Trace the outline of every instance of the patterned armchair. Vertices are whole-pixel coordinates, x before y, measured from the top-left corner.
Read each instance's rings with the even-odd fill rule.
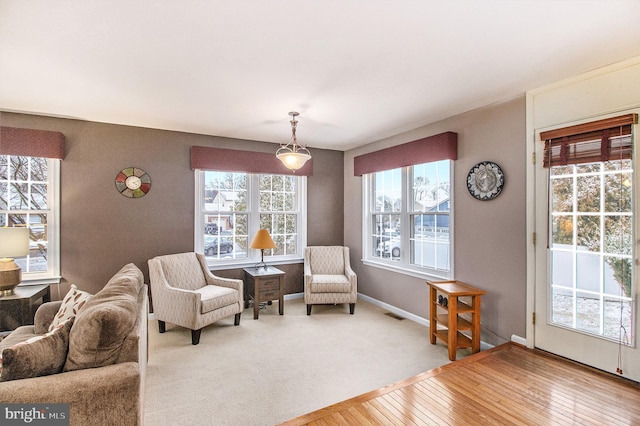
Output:
[[[192,333],[192,345],[198,345],[202,328],[221,319],[235,314],[234,325],[239,325],[241,315],[244,305],[243,280],[215,277],[209,270],[203,255],[191,252],[156,257],[148,261],[149,267],[151,293],[154,316],[158,320],[159,332],[165,333],[166,322],[191,329]]]
[[[357,276],[350,267],[349,248],[341,246],[310,246],[305,249],[304,264],[304,297],[307,308],[307,315],[311,315],[312,304],[328,304],[349,303],[350,314],[354,314],[355,304],[357,300]]]

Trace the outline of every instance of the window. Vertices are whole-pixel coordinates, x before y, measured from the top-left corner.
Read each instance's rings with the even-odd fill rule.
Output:
[[[632,124],[637,120],[634,116],[628,115],[561,129],[540,134],[545,141],[544,167],[548,169],[549,195],[549,214],[548,218],[550,275],[550,322],[555,325],[633,346],[633,302],[634,216],[634,173]]]
[[[374,264],[412,273],[448,278],[452,276],[452,231],[451,227],[452,207],[450,196],[452,177],[452,160],[441,160],[412,166],[376,172],[364,175],[365,214],[364,227],[366,260]]]
[[[258,229],[263,228],[269,231],[276,245],[276,249],[265,250],[265,260],[268,256],[270,262],[298,260],[303,258],[302,248],[306,245],[306,178],[301,176],[196,170],[196,214],[195,243],[196,251],[205,253],[209,266],[251,264],[260,262],[260,251],[249,249],[249,244]]]
[[[19,227],[28,227],[30,236],[30,253],[25,257],[15,258],[22,271],[22,278],[24,282],[50,281],[59,278],[58,221],[57,207],[59,203],[59,160],[36,157],[9,155],[0,155],[0,226]]]

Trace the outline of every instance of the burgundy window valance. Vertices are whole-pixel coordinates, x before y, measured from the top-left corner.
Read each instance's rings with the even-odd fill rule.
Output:
[[[457,133],[451,132],[447,132],[432,136],[358,156],[354,158],[354,176],[362,176],[363,174],[376,172],[442,160],[448,159],[453,160],[457,160]]]
[[[308,176],[313,175],[313,159],[309,160],[303,167],[294,173],[283,165],[281,161],[276,158],[275,153],[266,153],[197,146],[191,146],[191,169],[197,169],[236,172]]]
[[[543,165],[546,168],[554,166],[564,166],[570,164],[579,164],[632,158],[633,144],[631,136],[633,124],[637,124],[638,118],[637,114],[629,114],[572,126],[541,132],[540,137],[545,143]]]
[[[8,155],[38,157],[42,157],[56,159],[63,159],[65,152],[65,138],[62,133],[54,131],[50,131],[0,126],[0,155]]]

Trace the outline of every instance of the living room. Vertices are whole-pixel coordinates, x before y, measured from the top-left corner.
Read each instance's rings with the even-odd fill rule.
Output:
[[[532,260],[533,200],[531,155],[539,141],[534,140],[539,130],[640,107],[637,84],[639,47],[622,43],[630,38],[625,34],[610,35],[609,46],[619,41],[619,52],[600,61],[579,60],[580,66],[556,71],[553,79],[539,78],[534,85],[484,105],[477,104],[482,95],[423,121],[418,112],[404,108],[401,115],[413,116],[401,125],[380,129],[359,146],[325,147],[309,142],[314,173],[307,178],[307,245],[342,245],[350,247],[352,265],[358,276],[358,292],[363,299],[425,325],[429,314],[427,277],[363,263],[363,177],[354,176],[354,157],[447,132],[458,133],[457,154],[453,170],[454,225],[455,231],[452,262],[456,279],[471,284],[488,292],[482,299],[482,342],[492,346],[513,340],[533,346],[534,272],[536,265]],[[63,109],[47,110],[44,105],[23,103],[9,88],[16,76],[0,72],[0,118],[1,126],[61,132],[66,140],[60,175],[60,282],[51,284],[52,299],[60,300],[74,283],[87,292],[97,293],[122,265],[133,263],[141,269],[148,283],[148,260],[159,255],[194,251],[195,229],[194,225],[196,185],[190,161],[190,148],[196,146],[274,154],[280,144],[266,139],[221,136],[196,130],[173,130],[170,121],[156,127],[110,119],[106,113],[99,118]],[[506,180],[500,195],[491,201],[479,201],[470,195],[465,183],[469,170],[483,160],[500,164]],[[308,98],[292,100],[285,110],[271,111],[261,120],[278,120],[275,130],[286,142],[290,131],[286,114],[291,109],[301,109],[298,138],[309,141],[315,129],[313,108],[299,108],[312,103],[308,90]],[[590,91],[601,94],[604,81],[617,81],[627,92],[597,99],[593,108],[553,107],[555,100],[549,93],[566,94],[557,98],[570,103],[569,88],[582,84]],[[151,176],[152,188],[143,198],[126,199],[114,188],[114,178],[121,169],[134,166],[143,169]],[[286,294],[295,296],[303,292],[303,265],[301,260],[276,266],[286,272]],[[242,267],[215,268],[215,273],[231,278],[243,278]],[[626,353],[627,371],[638,381],[640,369],[631,352]],[[247,106],[230,110],[239,117],[255,108]],[[602,46],[589,44],[581,52],[583,57]],[[169,103],[160,92],[152,103]],[[354,103],[352,108],[366,110],[370,105]],[[483,85],[483,75],[476,75],[479,88]],[[374,109],[389,109],[385,101]],[[59,63],[51,73],[63,72]],[[419,97],[429,97],[429,91],[419,92]],[[305,43],[301,40],[297,49],[304,50]],[[11,17],[27,18],[12,11]],[[7,55],[3,63],[18,57]],[[620,2],[632,9],[633,2]]]

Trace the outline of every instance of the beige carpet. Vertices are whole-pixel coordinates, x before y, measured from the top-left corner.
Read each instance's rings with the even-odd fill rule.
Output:
[[[446,347],[441,344],[430,345],[426,327],[408,319],[398,320],[376,305],[359,300],[353,316],[348,314],[348,305],[314,306],[312,316],[307,316],[303,299],[286,299],[284,316],[279,316],[277,302],[261,311],[259,319],[254,321],[252,308],[244,310],[240,326],[233,326],[233,316],[203,329],[200,344],[193,347],[189,330],[167,324],[167,332],[159,335],[156,320],[149,323],[149,360],[146,384],[145,423],[151,425],[272,425],[384,386],[436,367],[449,363]]]

